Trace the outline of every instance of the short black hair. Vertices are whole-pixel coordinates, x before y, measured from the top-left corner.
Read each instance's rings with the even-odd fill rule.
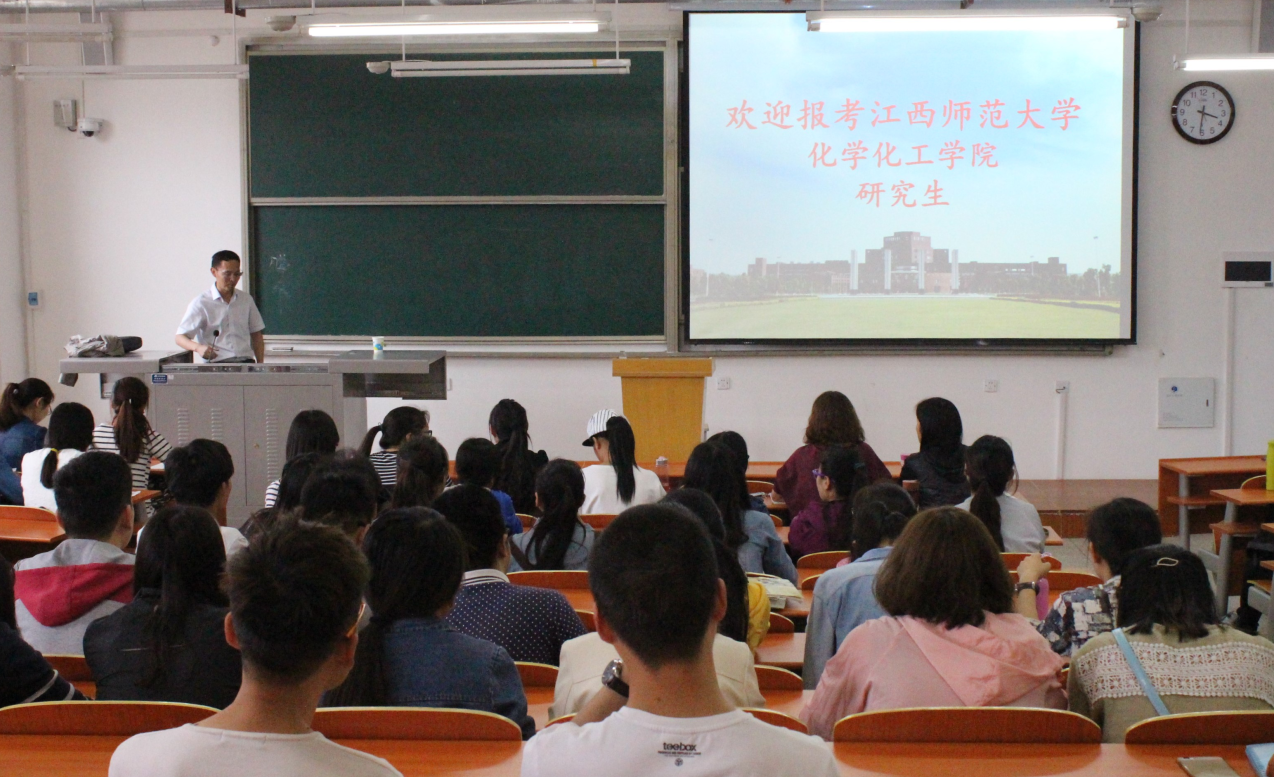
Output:
[[[459,482],[486,487],[490,487],[499,473],[500,467],[500,454],[494,443],[484,438],[470,438],[461,443],[456,452],[455,468]]]
[[[1208,635],[1208,626],[1219,623],[1210,583],[1204,563],[1191,552],[1172,544],[1158,544],[1134,551],[1127,558],[1121,575],[1118,596],[1117,624],[1132,633],[1149,634],[1156,624],[1178,634],[1182,641],[1202,638]]]
[[[1137,549],[1162,543],[1162,530],[1158,514],[1151,506],[1132,498],[1117,498],[1092,510],[1088,517],[1086,535],[1099,557],[1107,563],[1113,575],[1121,574],[1128,556]]]
[[[649,668],[657,669],[668,663],[694,659],[711,624],[719,578],[715,551],[703,524],[680,506],[654,504],[630,508],[621,513],[598,538],[589,562],[589,580],[598,611],[619,637]]]
[[[90,451],[79,455],[57,471],[54,477],[54,493],[59,521],[70,538],[103,540],[112,534],[123,510],[131,504],[132,478],[130,467],[118,454],[101,451]]]
[[[366,560],[350,538],[338,529],[285,520],[262,532],[245,548],[234,555],[227,564],[226,586],[232,617],[245,667],[262,674],[267,679],[292,685],[308,678],[333,654],[338,643],[356,623],[369,574]]]
[[[469,570],[493,567],[501,544],[507,532],[499,503],[487,488],[470,484],[464,484],[445,490],[434,502],[432,507],[458,528],[465,541]]]
[[[221,264],[228,261],[242,262],[239,256],[236,252],[229,250],[221,250],[213,254],[211,261],[211,267],[216,268]]]
[[[345,452],[334,456],[314,469],[302,489],[300,502],[301,514],[306,521],[336,526],[351,535],[375,519],[379,505],[380,481],[374,467],[367,458],[352,452]]]
[[[215,502],[220,488],[233,477],[235,469],[232,457],[227,447],[219,441],[199,438],[182,447],[174,448],[165,460],[165,472],[167,489],[177,504],[208,508]]]

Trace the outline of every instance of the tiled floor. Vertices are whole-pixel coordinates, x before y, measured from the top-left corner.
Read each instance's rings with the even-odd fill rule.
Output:
[[[1073,570],[1093,571],[1089,556],[1087,540],[1083,538],[1064,538],[1064,546],[1052,546],[1047,549],[1048,554],[1058,558],[1062,563],[1064,569]],[[1196,548],[1210,548],[1213,541],[1212,534],[1197,534],[1191,536],[1191,547]],[[1174,544],[1179,544],[1177,536],[1165,538],[1165,541]]]

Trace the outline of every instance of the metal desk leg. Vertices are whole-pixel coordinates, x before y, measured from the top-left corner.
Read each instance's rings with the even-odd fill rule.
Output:
[[[1217,560],[1216,579],[1217,584],[1216,595],[1217,616],[1224,618],[1228,610],[1228,587],[1229,569],[1231,561],[1233,538],[1229,533],[1223,533],[1220,539],[1219,556]],[[1230,524],[1235,522],[1237,515],[1237,504],[1227,501],[1224,516],[1223,523]]]
[[[1178,509],[1179,538],[1183,546],[1186,550],[1190,550],[1189,512],[1188,507],[1184,504],[1179,504]],[[1189,478],[1184,474],[1178,474],[1178,494],[1183,500],[1190,495]]]

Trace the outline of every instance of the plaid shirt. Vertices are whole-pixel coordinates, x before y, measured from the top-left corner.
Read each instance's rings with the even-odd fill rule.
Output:
[[[1052,607],[1044,620],[1037,624],[1038,632],[1048,640],[1054,652],[1064,656],[1071,656],[1090,639],[1114,629],[1117,609],[1117,593],[1120,577],[1115,576],[1101,585],[1076,589],[1062,593]]]

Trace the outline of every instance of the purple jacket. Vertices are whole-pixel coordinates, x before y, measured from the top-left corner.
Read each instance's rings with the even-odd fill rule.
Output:
[[[789,544],[797,557],[819,552],[833,550],[830,534],[837,521],[847,506],[844,500],[824,504],[820,501],[809,502],[805,508],[792,520],[789,533]],[[826,505],[826,519],[824,509]]]

